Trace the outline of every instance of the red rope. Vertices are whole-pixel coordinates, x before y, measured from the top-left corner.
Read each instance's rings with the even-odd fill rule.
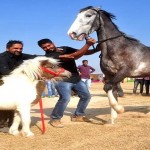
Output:
[[[60,68],[60,71],[56,72],[53,71],[44,67],[41,67],[42,70],[47,73],[51,74],[55,76],[59,76],[61,73],[65,71],[65,69],[64,68]]]
[[[39,101],[40,111],[41,115],[42,127],[41,132],[42,130],[42,134],[44,134],[46,129],[45,128],[44,115],[43,107],[42,100],[41,98]],[[42,70],[47,73],[51,74],[55,76],[59,76],[61,73],[65,71],[65,69],[64,68],[60,68],[60,71],[56,72],[53,71],[44,67],[41,67]]]
[[[45,132],[45,126],[44,117],[44,113],[43,108],[42,99],[40,99],[39,102],[40,109],[41,117],[42,125],[42,129],[41,130],[43,135]]]

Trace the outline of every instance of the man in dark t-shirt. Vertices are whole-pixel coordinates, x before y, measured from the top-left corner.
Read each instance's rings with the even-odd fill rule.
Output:
[[[36,57],[36,55],[31,55],[22,53],[23,48],[23,44],[22,41],[14,40],[10,40],[6,45],[6,51],[0,54],[0,78],[5,75],[7,75],[23,62],[23,60],[31,59],[32,58]],[[14,111],[12,110],[0,110],[0,131],[4,132],[8,132],[9,127],[11,126],[13,121],[14,115]],[[9,94],[8,91],[6,91],[6,94]],[[2,84],[3,84],[2,80],[1,83]]]
[[[63,126],[61,123],[61,119],[66,108],[68,103],[69,103],[71,95],[71,90],[74,90],[79,97],[80,99],[74,114],[72,117],[72,121],[77,121],[81,122],[85,121],[85,122],[89,121],[89,119],[85,117],[84,118],[85,110],[91,98],[91,96],[85,84],[81,79],[76,66],[75,59],[77,59],[86,54],[91,54],[97,52],[94,50],[88,50],[90,46],[92,46],[96,41],[91,38],[87,40],[85,45],[79,50],[67,46],[57,47],[55,46],[53,42],[49,39],[43,39],[39,41],[38,40],[38,45],[45,51],[45,55],[48,57],[52,57],[56,59],[60,59],[60,66],[69,71],[72,73],[72,77],[67,79],[63,81],[59,81],[55,83],[55,86],[57,90],[59,95],[59,99],[54,108],[51,114],[51,119],[50,123],[53,127],[62,128]]]

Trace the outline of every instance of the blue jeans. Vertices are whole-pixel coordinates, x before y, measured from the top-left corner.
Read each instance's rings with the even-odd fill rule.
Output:
[[[63,116],[63,114],[66,108],[68,103],[69,103],[71,95],[71,91],[72,89],[76,91],[76,93],[79,97],[80,99],[79,101],[76,109],[74,115],[81,116],[83,116],[85,114],[85,110],[91,98],[91,96],[88,89],[86,85],[83,81],[80,80],[79,82],[74,84],[75,83],[71,83],[58,81],[55,86],[57,90],[59,95],[59,99],[55,106],[55,107],[52,112],[51,117],[53,119],[61,119]]]
[[[84,78],[80,79],[84,82],[85,82],[86,86],[87,84],[88,90],[90,88],[91,84],[91,79],[85,79]]]
[[[57,90],[56,92],[55,84],[51,81],[50,80],[46,80],[46,85],[48,92],[48,96],[57,95]],[[46,95],[43,91],[43,96],[45,96]]]

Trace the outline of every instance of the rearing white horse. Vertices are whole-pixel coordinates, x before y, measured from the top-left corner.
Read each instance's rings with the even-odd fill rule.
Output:
[[[54,59],[45,57],[46,56],[40,56],[33,59],[27,60],[12,72],[11,73],[11,74],[6,76],[1,79],[0,92],[0,109],[3,110],[15,110],[15,114],[14,118],[13,123],[9,130],[9,133],[15,135],[19,134],[18,126],[22,121],[22,134],[25,136],[31,136],[35,135],[30,131],[30,124],[31,120],[30,115],[31,104],[36,104],[40,99],[45,87],[45,83],[44,78],[49,79],[61,80],[65,77],[70,77],[71,73],[66,70],[62,68],[58,67],[58,61]]]

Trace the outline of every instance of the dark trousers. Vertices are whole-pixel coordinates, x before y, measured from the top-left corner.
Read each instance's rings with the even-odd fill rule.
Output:
[[[14,110],[0,110],[0,128],[6,127],[10,127],[12,125],[14,116]]]
[[[135,79],[134,84],[133,93],[135,94],[137,90],[139,83],[140,85],[140,94],[144,93],[143,92],[144,80],[145,79]]]
[[[149,92],[150,80],[145,80],[144,82],[145,86],[146,94],[149,94]]]

